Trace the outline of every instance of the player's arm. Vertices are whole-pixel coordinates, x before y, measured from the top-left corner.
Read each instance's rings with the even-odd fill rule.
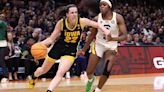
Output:
[[[94,40],[97,33],[97,29],[93,28],[91,29],[91,33],[89,34],[85,44],[83,48],[82,49],[83,52],[86,52],[89,47],[91,42]]]
[[[46,44],[44,45],[48,46],[53,43],[54,43],[54,42],[58,37],[61,31],[62,25],[63,20],[62,19],[58,21],[53,32],[50,36],[51,37],[49,37],[40,43]]]
[[[90,32],[91,30],[91,32],[88,36],[88,37],[84,46],[82,49],[83,52],[86,52],[90,45],[90,44],[94,39],[97,33],[97,28],[91,28]],[[94,19],[94,21],[97,21],[98,17],[96,16]]]
[[[118,25],[120,33],[120,36],[118,37],[111,37],[110,35],[108,35],[112,38],[108,40],[113,41],[123,41],[127,39],[127,30],[123,16],[119,14],[118,13],[116,17]]]
[[[110,31],[108,30],[102,25],[96,22],[86,18],[81,18],[82,23],[84,27],[87,26],[89,26],[102,30],[106,35],[109,34]]]

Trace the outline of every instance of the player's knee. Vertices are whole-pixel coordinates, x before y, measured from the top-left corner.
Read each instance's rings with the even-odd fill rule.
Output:
[[[65,76],[63,75],[67,72],[60,70],[58,70],[56,76]]]

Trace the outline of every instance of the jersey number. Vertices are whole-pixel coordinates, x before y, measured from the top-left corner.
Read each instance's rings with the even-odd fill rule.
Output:
[[[68,43],[76,43],[78,38],[79,37],[65,37],[65,40],[64,41]]]
[[[109,25],[104,25],[105,28],[109,30],[111,26]]]
[[[104,25],[105,28],[109,30],[111,26],[109,25]],[[106,40],[106,37],[104,33],[103,38],[104,39]]]

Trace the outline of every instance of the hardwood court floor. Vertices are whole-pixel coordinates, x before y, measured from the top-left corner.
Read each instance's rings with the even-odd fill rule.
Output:
[[[153,74],[144,74],[126,75],[115,75],[111,76],[106,84],[103,89],[102,92],[164,92],[164,73],[157,73]],[[0,86],[0,92],[45,92],[50,82],[50,80],[45,80],[47,81],[38,81],[36,84],[35,88],[32,89],[28,88],[28,81],[18,81],[6,83],[1,83]],[[86,82],[84,80],[80,80],[80,78],[70,78],[72,79],[67,79],[63,80],[61,84],[57,88],[54,92],[85,92],[85,84]],[[94,86],[94,88],[98,81],[96,79]]]

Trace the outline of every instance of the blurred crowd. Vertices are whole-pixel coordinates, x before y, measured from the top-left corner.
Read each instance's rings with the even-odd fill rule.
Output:
[[[127,4],[120,4],[116,6],[116,11],[123,15],[125,19],[127,27],[128,32],[128,34],[129,32],[127,41],[123,42],[121,42],[120,46],[129,45],[141,46],[148,45],[156,45],[154,46],[164,45],[164,8],[159,6],[158,7],[154,5],[147,5],[146,3],[142,5],[143,4],[139,4],[133,5],[135,4],[131,4],[125,3]]]
[[[0,0],[0,13],[5,15],[5,21],[6,21],[8,25],[7,29],[8,31],[8,42],[9,54],[5,57],[7,64],[6,62],[9,72],[9,80],[18,79],[17,74],[18,70],[18,66],[23,65],[19,63],[23,60],[26,70],[26,74],[25,76],[31,75],[32,72],[36,69],[37,65],[36,63],[29,61],[34,61],[34,60],[30,53],[30,47],[35,43],[43,40],[49,36],[53,30],[59,15],[57,11],[60,11],[62,5],[65,5],[70,3],[74,3],[78,5],[79,9],[80,16],[85,17],[92,18],[98,14],[99,10],[98,0],[43,0]],[[155,46],[160,46],[164,45],[164,7],[159,1],[157,4],[153,4],[147,0],[136,0],[134,4],[134,0],[113,0],[114,7],[114,11],[115,11],[123,15],[124,16],[126,25],[127,25],[128,37],[126,41],[120,42],[120,46],[148,46],[146,45]],[[83,41],[81,44],[82,46],[85,42],[85,37]],[[14,74],[12,74],[13,70],[12,66],[16,67],[14,69]],[[35,66],[34,69],[33,69],[29,66]],[[18,64],[14,62],[19,61]],[[77,67],[77,64],[73,65]],[[83,72],[86,69],[82,69]],[[11,61],[15,63],[8,62]],[[83,34],[87,35],[87,33]],[[87,27],[86,30],[88,30]],[[88,36],[83,36],[86,37]]]

